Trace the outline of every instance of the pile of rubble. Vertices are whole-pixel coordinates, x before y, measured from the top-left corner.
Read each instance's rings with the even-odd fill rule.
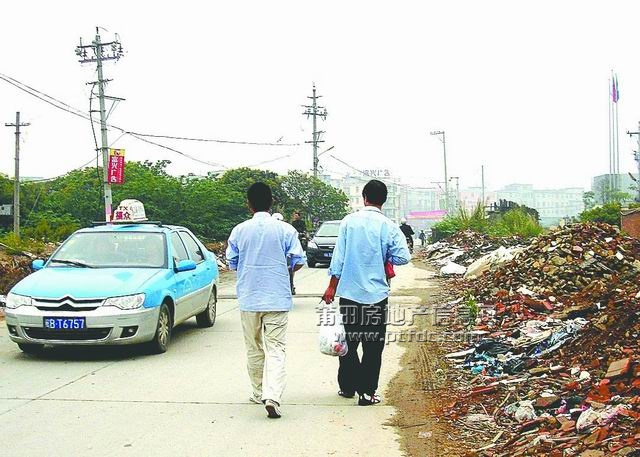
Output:
[[[598,224],[576,224],[536,238],[510,260],[474,279],[452,279],[452,287],[465,292],[465,296],[445,305],[449,331],[463,334],[468,342],[454,346],[447,358],[456,369],[451,371],[451,380],[458,388],[455,401],[445,411],[447,418],[482,443],[477,450],[478,455],[496,456],[542,455],[621,456],[640,455],[640,365],[637,359],[640,349],[640,241],[621,235],[615,227]]]
[[[495,238],[485,234],[467,230],[454,235],[446,239],[429,245],[423,250],[416,253],[417,257],[440,267],[441,274],[446,275],[464,274],[477,275],[501,263],[512,259],[515,253],[519,251],[523,243],[522,237],[511,237]]]

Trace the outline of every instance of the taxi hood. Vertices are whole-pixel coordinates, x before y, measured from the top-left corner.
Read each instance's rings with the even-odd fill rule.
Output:
[[[102,298],[129,295],[144,292],[147,285],[155,278],[167,274],[169,270],[154,268],[132,268],[128,269],[116,268],[105,268],[47,267],[28,276],[15,285],[11,291],[16,294],[34,297],[55,299],[70,296],[80,299],[89,298]]]

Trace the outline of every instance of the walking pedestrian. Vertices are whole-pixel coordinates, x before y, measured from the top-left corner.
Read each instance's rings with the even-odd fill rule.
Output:
[[[296,231],[291,225],[283,223],[270,216],[269,211],[273,202],[272,191],[268,185],[257,181],[247,191],[248,205],[254,217],[234,227],[229,238],[226,253],[230,268],[237,271],[237,293],[247,354],[247,366],[252,388],[250,399],[253,403],[264,404],[269,418],[281,418],[280,405],[286,381],[285,360],[286,337],[288,314],[292,307],[292,299],[287,266],[287,256],[291,257],[292,268],[296,270],[303,266],[305,259]]]
[[[423,229],[421,229],[419,234],[419,238],[421,242],[421,246],[424,246],[426,241],[426,234]]]
[[[382,214],[381,209],[387,198],[387,187],[382,181],[372,180],[363,187],[364,208],[345,217],[340,225],[338,237],[329,269],[330,282],[322,298],[327,304],[332,302],[337,294],[340,298],[339,303],[347,338],[348,353],[339,359],[338,381],[340,389],[338,393],[341,397],[351,398],[358,392],[358,404],[362,406],[377,404],[382,400],[377,393],[382,357],[385,341],[389,283],[387,278],[385,264],[400,265],[408,263],[411,258],[404,235],[392,221]],[[361,361],[356,350],[362,341],[363,354]]]

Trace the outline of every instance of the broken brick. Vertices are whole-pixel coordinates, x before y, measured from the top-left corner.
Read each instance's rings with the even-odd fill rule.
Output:
[[[629,371],[631,364],[631,358],[624,358],[626,359],[621,359],[611,363],[604,378],[611,378],[625,375]]]

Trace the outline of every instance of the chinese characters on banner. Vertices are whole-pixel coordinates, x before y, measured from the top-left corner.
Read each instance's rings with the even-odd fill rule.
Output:
[[[124,180],[124,167],[125,163],[124,161],[125,149],[109,149],[108,163],[107,174],[108,184],[123,184]]]

